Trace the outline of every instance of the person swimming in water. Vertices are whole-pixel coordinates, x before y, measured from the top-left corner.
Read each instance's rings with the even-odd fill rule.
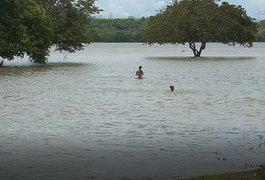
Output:
[[[174,86],[172,84],[170,87],[171,92],[172,91],[174,91]]]
[[[143,78],[144,72],[143,74],[142,66],[139,66],[139,68],[136,72],[136,76],[138,76],[138,78]]]

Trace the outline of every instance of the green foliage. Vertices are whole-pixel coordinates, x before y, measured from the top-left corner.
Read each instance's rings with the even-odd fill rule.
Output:
[[[263,20],[259,22],[259,30],[257,34],[256,35],[256,41],[259,42],[265,42],[265,20]]]
[[[126,19],[92,19],[91,22],[88,32],[91,36],[92,41],[95,42],[141,42],[142,40],[142,32],[147,22],[146,18],[137,19],[133,18],[130,18]]]
[[[213,175],[203,176],[195,178],[192,178],[192,180],[264,180],[265,178],[265,169],[263,166],[261,169],[253,170],[254,171],[239,172],[235,172],[227,173],[219,175]]]
[[[149,23],[145,29],[144,34],[144,41],[149,44],[156,43],[163,44],[167,43],[178,44],[183,44],[188,43],[194,54],[194,56],[199,57],[203,49],[205,49],[207,42],[219,42],[231,45],[239,44],[244,46],[251,47],[258,29],[258,24],[253,19],[246,15],[245,10],[240,6],[231,5],[225,2],[220,5],[213,0],[183,0],[183,1],[174,3],[163,10],[155,16],[151,17]],[[201,43],[199,50],[196,46],[196,41]]]
[[[22,58],[25,54],[29,56],[32,61],[40,63],[46,63],[46,57],[49,53],[49,50],[52,45],[55,45],[57,50],[73,52],[82,49],[85,43],[90,43],[89,35],[87,33],[87,29],[90,21],[89,20],[90,14],[96,13],[100,10],[94,5],[95,0],[0,0],[0,57],[10,60],[14,59],[15,55]]]
[[[252,19],[252,18],[246,15],[246,11],[240,6],[230,5],[226,2],[223,2],[221,6],[219,6],[218,11],[220,17],[219,17],[215,28],[218,28],[215,32],[219,34],[216,36],[216,40],[225,44],[235,45],[236,43],[240,44],[244,46],[250,47],[253,45],[253,41],[255,41],[255,36],[258,30],[259,24]]]
[[[90,42],[89,36],[87,33],[87,29],[90,22],[90,15],[99,12],[99,10],[94,4],[95,0],[39,0],[35,0],[43,6],[47,14],[51,17],[53,24],[53,28],[55,35],[53,39],[53,43],[56,47],[57,50],[62,51],[74,52],[83,48],[83,45]]]
[[[260,29],[256,36],[256,42],[265,42],[265,29],[262,29],[261,31]]]
[[[45,14],[41,7],[31,0],[2,0],[0,3],[1,10],[0,13],[0,56],[9,60],[11,60],[16,56],[23,57],[26,53],[34,62],[38,62],[42,63],[46,60],[45,56],[48,55],[53,33],[50,27],[51,23],[49,17],[45,15]]]
[[[265,20],[261,20],[259,23],[261,29],[265,29]]]

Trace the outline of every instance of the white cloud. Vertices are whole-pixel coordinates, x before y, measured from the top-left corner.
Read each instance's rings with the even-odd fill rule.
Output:
[[[154,7],[159,8],[163,7],[167,5],[165,2],[166,1],[160,1],[156,2]]]
[[[106,17],[123,17],[134,16],[138,17],[149,16],[157,14],[161,9],[165,7],[169,4],[172,3],[172,0],[97,0],[96,3],[97,6],[104,10],[101,14]],[[260,19],[265,19],[265,0],[224,0],[232,4],[241,5],[242,7],[246,9],[248,15],[255,18]]]
[[[171,0],[99,0],[95,2],[97,6],[104,10],[101,14],[104,16],[120,17],[137,16],[135,17],[150,16],[156,14],[162,8],[171,2],[173,1]]]

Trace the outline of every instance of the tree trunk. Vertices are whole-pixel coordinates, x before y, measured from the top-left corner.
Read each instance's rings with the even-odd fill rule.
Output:
[[[189,46],[192,50],[194,54],[195,57],[200,57],[201,55],[202,50],[204,50],[206,46],[206,42],[201,42],[201,45],[199,50],[196,49],[196,45],[195,42],[189,42]]]

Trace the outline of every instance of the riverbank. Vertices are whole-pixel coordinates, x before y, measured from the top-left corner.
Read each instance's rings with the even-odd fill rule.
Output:
[[[259,169],[254,170],[250,171],[240,172],[234,172],[221,174],[215,175],[209,175],[198,177],[193,178],[190,180],[264,180],[265,178],[265,166],[264,166]]]
[[[167,180],[264,180],[265,178],[265,166],[263,166],[258,169],[253,170],[249,171],[237,172],[232,172],[221,174],[207,175],[196,177],[189,178],[173,177],[165,177],[160,179]],[[151,177],[142,177],[142,179],[146,180],[150,180],[155,179],[157,178]],[[131,180],[133,179],[126,177],[121,178],[124,180]]]

